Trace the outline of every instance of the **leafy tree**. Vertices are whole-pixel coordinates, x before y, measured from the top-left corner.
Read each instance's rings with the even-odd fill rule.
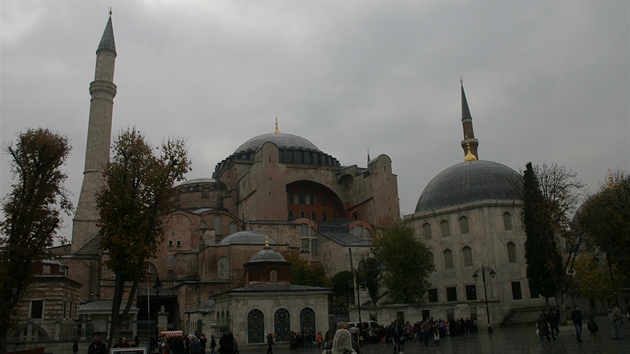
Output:
[[[369,257],[361,260],[359,263],[357,274],[358,280],[361,288],[369,290],[367,291],[373,304],[375,306],[380,298],[379,290],[380,292],[381,270],[381,265],[377,258]]]
[[[311,286],[326,287],[331,286],[331,281],[326,275],[324,267],[319,264],[309,264],[309,262],[301,258],[297,251],[288,251],[281,253],[287,261],[291,263],[291,284]]]
[[[392,303],[413,303],[422,301],[430,284],[426,280],[435,269],[429,248],[415,237],[413,228],[405,224],[398,224],[390,228],[384,229],[375,242],[374,255],[385,268],[382,277],[384,286],[388,289],[386,293]]]
[[[614,287],[608,272],[609,266],[605,259],[601,259],[595,254],[589,252],[580,254],[576,259],[574,266],[575,274],[572,289],[574,294],[578,295],[584,298],[597,299],[603,303],[604,300],[609,298],[614,291],[615,286],[620,287],[624,280],[615,265],[610,266],[616,274],[620,275],[614,279],[615,283]]]
[[[30,281],[34,271],[33,266],[41,261],[52,257],[48,250],[56,240],[63,240],[56,234],[62,223],[62,213],[71,215],[72,205],[63,184],[68,176],[61,170],[71,149],[68,138],[46,129],[30,129],[18,135],[17,145],[4,145],[3,150],[11,156],[11,175],[15,183],[11,185],[11,190],[2,201],[4,220],[0,220],[0,300],[3,304],[0,308],[0,352],[5,352],[7,334],[15,324],[14,320],[18,305]]]
[[[352,272],[348,270],[349,271],[342,271],[336,274],[331,278],[332,288],[332,300],[333,306],[348,306],[353,295],[353,285],[354,278]]]
[[[134,128],[121,132],[112,146],[113,157],[104,172],[105,185],[96,197],[97,205],[101,215],[98,224],[100,228],[100,249],[105,252],[105,265],[115,273],[113,300],[110,328],[109,348],[113,338],[116,338],[122,321],[127,317],[139,282],[146,277],[146,270],[142,266],[145,260],[155,256],[164,234],[161,218],[172,209],[175,192],[173,186],[176,181],[180,181],[191,168],[184,140],[170,139],[163,142],[160,148],[154,148],[147,143],[144,136]],[[125,285],[129,281],[132,285],[128,293],[126,306],[121,314],[119,310],[125,294]]]
[[[527,237],[525,245],[525,255],[527,262],[527,273],[530,289],[539,293],[547,298],[554,297],[560,302],[559,307],[562,307],[562,296],[568,289],[571,280],[565,274],[567,269],[571,269],[578,253],[584,242],[583,233],[573,227],[573,220],[579,199],[579,193],[583,186],[572,171],[554,164],[549,166],[544,164],[540,167],[533,167],[531,162],[526,165],[526,169],[523,174],[523,181],[521,196],[524,203],[522,217]]]
[[[586,234],[590,245],[603,256],[605,263],[608,267],[609,278],[612,284],[616,283],[616,278],[620,279],[621,275],[630,273],[630,175],[619,172],[614,177],[611,173],[609,184],[601,188],[599,192],[589,198],[578,212],[580,225]],[[616,287],[611,290],[616,295]]]

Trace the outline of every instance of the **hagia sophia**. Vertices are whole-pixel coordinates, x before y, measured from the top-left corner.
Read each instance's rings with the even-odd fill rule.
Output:
[[[468,101],[461,85],[463,162],[454,155],[452,166],[436,174],[419,196],[414,214],[400,216],[397,176],[391,158],[383,154],[370,159],[365,166],[346,166],[305,137],[284,132],[277,120],[269,132],[251,138],[243,137],[243,144],[234,147],[233,153],[218,162],[211,177],[188,180],[176,186],[175,209],[164,219],[166,233],[156,258],[147,260],[151,283],[139,284],[131,316],[122,333],[147,336],[158,328],[162,330],[180,329],[188,333],[220,334],[230,329],[243,346],[263,344],[267,333],[275,332],[279,342],[287,341],[290,331],[327,331],[329,326],[328,299],[331,289],[290,284],[289,264],[281,253],[294,250],[307,262],[324,265],[328,276],[347,270],[370,254],[379,230],[403,220],[411,223],[417,236],[431,248],[435,269],[429,280],[431,286],[422,304],[365,306],[361,315],[354,305],[350,315],[389,324],[392,320],[415,321],[425,318],[476,318],[482,326],[510,321],[527,309],[545,307],[545,299],[529,290],[524,251],[525,235],[520,218],[522,203],[515,188],[521,177],[518,172],[498,162],[480,160]],[[19,315],[20,327],[8,336],[9,341],[24,339],[54,340],[74,335],[86,339],[94,332],[107,333],[114,275],[102,264],[108,255],[99,250],[98,215],[94,195],[104,185],[101,173],[109,160],[113,105],[116,92],[114,77],[116,50],[111,15],[97,49],[95,79],[90,85],[91,99],[83,184],[73,221],[72,243],[54,248],[59,258],[42,265],[32,290]]]

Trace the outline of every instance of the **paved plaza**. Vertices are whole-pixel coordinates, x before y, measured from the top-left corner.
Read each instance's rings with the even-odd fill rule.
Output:
[[[630,354],[630,324],[626,322],[623,326],[625,340],[612,340],[612,324],[606,317],[596,318],[600,331],[596,340],[592,341],[585,324],[583,328],[582,343],[577,343],[574,336],[574,329],[572,325],[561,326],[558,340],[541,342],[535,332],[535,325],[522,325],[496,328],[491,335],[484,331],[471,335],[442,338],[439,346],[434,346],[432,339],[428,348],[420,343],[407,342],[404,349],[404,354],[429,353],[464,353],[469,354],[484,353],[498,353],[502,354],[517,353],[527,354],[532,353],[598,353],[605,354],[626,353]],[[393,346],[384,344],[368,344],[360,348],[363,354],[394,354]],[[323,350],[313,349],[288,350],[288,345],[274,345],[274,354],[320,354]],[[266,354],[266,348],[255,350],[241,350],[241,354]]]

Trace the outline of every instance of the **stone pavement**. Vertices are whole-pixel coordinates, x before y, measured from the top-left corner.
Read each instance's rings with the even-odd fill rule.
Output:
[[[574,336],[575,331],[572,325],[561,326],[558,340],[541,342],[535,332],[535,324],[494,328],[494,334],[489,334],[485,331],[465,336],[449,337],[441,338],[439,346],[435,346],[431,339],[428,348],[420,343],[408,342],[405,346],[404,354],[429,353],[442,353],[447,354],[456,353],[475,354],[498,353],[502,354],[517,353],[521,354],[538,353],[592,353],[603,354],[630,353],[630,325],[627,320],[623,326],[624,340],[612,340],[612,323],[605,317],[596,318],[599,328],[598,338],[593,342],[585,324],[582,333],[583,343],[577,343]],[[394,354],[393,346],[384,344],[367,344],[361,348],[362,354]],[[289,350],[287,344],[274,345],[274,354],[320,354],[322,350],[312,349]],[[241,354],[266,354],[266,348],[251,350],[241,350]]]

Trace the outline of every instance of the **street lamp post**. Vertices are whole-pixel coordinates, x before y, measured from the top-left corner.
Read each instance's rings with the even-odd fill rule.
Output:
[[[158,337],[159,339],[159,317],[160,309],[159,293],[161,288],[163,284],[160,280],[159,275],[160,274],[156,273],[156,285],[155,283],[154,288],[156,291],[156,299],[158,310],[156,314],[156,341]]]
[[[493,278],[495,277],[496,273],[494,270],[488,267],[484,267],[482,264],[482,267],[477,269],[473,274],[473,278],[477,281],[480,272],[482,276],[482,280],[484,288],[485,302],[486,307],[487,319],[488,333],[490,334],[493,332],[490,320],[488,301],[487,291],[486,284],[486,272]]]

